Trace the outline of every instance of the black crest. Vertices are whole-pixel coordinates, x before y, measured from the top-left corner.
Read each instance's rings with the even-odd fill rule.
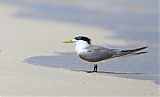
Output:
[[[77,36],[79,37],[75,37],[74,39],[79,40],[83,40],[87,42],[89,44],[91,44],[91,39],[87,38],[89,37],[81,36]]]

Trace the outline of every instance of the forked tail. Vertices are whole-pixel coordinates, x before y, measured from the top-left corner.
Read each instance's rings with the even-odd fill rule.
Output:
[[[112,56],[114,57],[118,57],[128,55],[141,55],[139,54],[149,53],[147,51],[139,52],[137,52],[147,48],[149,47],[140,47],[142,48],[138,48],[130,50],[122,50],[118,52],[114,55]]]
[[[149,47],[142,47],[140,48],[139,48],[131,50],[121,50],[122,53],[131,53],[136,52],[147,48]]]

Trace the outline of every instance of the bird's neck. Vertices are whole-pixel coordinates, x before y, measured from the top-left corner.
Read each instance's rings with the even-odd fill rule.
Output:
[[[75,49],[77,53],[78,54],[87,52],[87,49],[85,49],[91,45],[86,42],[76,42],[76,45]]]

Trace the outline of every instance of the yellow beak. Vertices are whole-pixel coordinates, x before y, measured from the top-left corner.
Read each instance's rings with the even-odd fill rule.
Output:
[[[74,41],[70,40],[68,40],[63,42],[61,43],[74,43]]]

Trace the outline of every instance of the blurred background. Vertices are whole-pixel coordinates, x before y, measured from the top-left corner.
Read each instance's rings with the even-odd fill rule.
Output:
[[[9,5],[14,8],[15,7],[20,7],[20,8],[16,13],[12,14],[13,17],[24,18],[42,19],[48,21],[58,21],[75,23],[79,24],[92,25],[104,28],[105,29],[109,29],[113,30],[116,34],[113,38],[119,38],[130,41],[132,40],[137,41],[141,41],[146,42],[155,46],[157,45],[159,36],[158,29],[158,21],[159,23],[158,16],[158,4],[159,4],[158,0],[105,0],[55,0],[0,0],[1,5]]]
[[[121,60],[114,62],[108,63],[108,65],[104,65],[100,68],[103,70],[122,71],[126,71],[126,67],[128,71],[139,72],[155,73],[159,73],[159,35],[159,5],[159,0],[0,0],[1,6],[9,6],[13,8],[18,8],[20,9],[9,16],[24,19],[24,18],[31,19],[49,21],[55,21],[62,22],[79,24],[84,25],[95,26],[104,29],[109,29],[113,31],[114,35],[111,39],[120,39],[128,42],[128,44],[124,46],[118,45],[110,45],[110,47],[119,48],[129,48],[143,46],[148,46],[148,50],[149,54],[140,57],[136,57],[125,60]],[[40,64],[41,65],[46,65],[46,63],[40,62],[44,60],[38,57],[40,61],[37,61],[37,58],[30,61],[28,63]],[[153,77],[151,76],[144,79],[152,79],[158,83],[158,77]],[[46,58],[45,61],[50,61],[55,58],[50,59]],[[53,61],[47,63],[49,67]],[[82,66],[76,67],[77,68],[84,67]],[[67,68],[72,68],[73,65]],[[68,63],[72,65],[72,62]],[[119,66],[118,64],[124,64]],[[3,10],[9,10],[7,9],[3,9]],[[63,64],[62,62],[58,64]],[[99,33],[95,33],[95,35],[97,34]],[[62,58],[64,57],[59,57]]]

